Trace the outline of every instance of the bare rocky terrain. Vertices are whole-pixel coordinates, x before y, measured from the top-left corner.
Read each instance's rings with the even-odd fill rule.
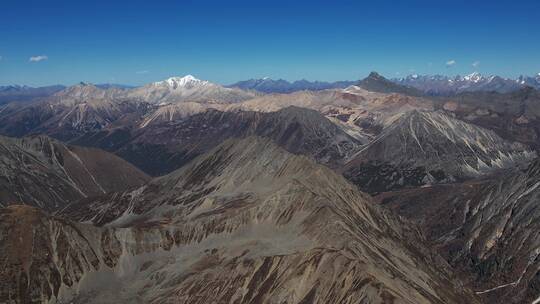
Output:
[[[0,253],[4,267],[0,271],[0,303],[511,303],[539,303],[537,201],[539,169],[537,157],[540,95],[536,89],[520,84],[514,89],[495,79],[488,84],[497,90],[489,92],[478,87],[450,92],[439,87],[427,88],[432,80],[426,79],[414,86],[373,73],[363,80],[349,83],[288,83],[257,81],[242,83],[254,90],[225,87],[189,76],[172,78],[135,88],[116,85],[80,84],[66,88],[54,87],[37,90],[21,87],[7,88],[0,105],[0,133],[9,137],[0,137]],[[20,100],[8,99],[11,93],[27,95]],[[315,86],[311,91],[297,90],[296,86]],[[464,82],[476,81],[472,74]]]
[[[91,196],[100,195],[108,192],[119,191],[139,186],[146,182],[150,178],[141,171],[122,159],[114,155],[98,149],[66,145],[56,140],[43,136],[26,137],[19,139],[0,136],[0,200],[0,206],[6,206],[12,204],[26,204],[38,207],[47,211],[57,211],[72,201]]]
[[[476,297],[455,278],[444,260],[420,244],[420,233],[398,218],[370,203],[371,199],[334,172],[304,157],[290,154],[267,139],[252,137],[243,140],[229,140],[175,172],[153,180],[139,189],[74,204],[64,210],[60,217],[51,217],[34,208],[15,206],[2,210],[2,250],[8,266],[2,269],[4,281],[0,289],[0,298],[4,301],[32,302],[123,303],[167,303],[270,303],[286,301],[292,303],[464,303],[478,303]]]
[[[479,177],[501,169],[511,168],[525,164],[536,156],[536,152],[523,144],[505,140],[494,132],[452,117],[440,112],[428,112],[415,110],[403,115],[392,124],[386,128],[372,141],[360,149],[343,168],[344,175],[364,190],[371,193],[388,191],[404,187],[416,187],[433,184],[454,182]]]
[[[486,303],[534,303],[540,297],[539,272],[538,206],[540,178],[540,163],[536,159],[528,168],[506,172],[497,176],[478,181],[405,190],[381,194],[378,198],[383,204],[401,215],[418,223],[434,247],[438,248],[452,266],[459,271],[464,279]]]
[[[116,129],[87,134],[74,140],[75,144],[96,146],[111,151],[129,161],[151,175],[162,175],[170,172],[180,167],[199,155],[213,148],[228,138],[239,138],[254,135],[270,138],[278,144],[291,152],[310,156],[322,163],[335,167],[339,165],[360,147],[361,142],[349,135],[318,112],[313,110],[295,107],[288,107],[275,112],[233,111],[225,112],[214,110],[210,110],[170,122],[155,122],[146,125],[142,128]]]

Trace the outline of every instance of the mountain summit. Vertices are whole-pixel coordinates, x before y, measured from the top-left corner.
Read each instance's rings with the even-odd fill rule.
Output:
[[[220,85],[207,81],[198,79],[191,75],[187,75],[183,77],[171,77],[165,80],[153,83],[131,90],[127,96],[139,100],[155,104],[163,104],[185,102],[224,103],[234,103],[246,100],[255,97],[255,93],[246,91],[236,88],[226,88]]]
[[[171,77],[163,81],[161,81],[153,83],[154,85],[159,86],[166,85],[174,89],[177,89],[185,87],[203,86],[209,84],[209,82],[198,79],[191,75],[187,75],[183,77]]]
[[[423,95],[419,90],[397,84],[387,79],[376,72],[372,72],[366,77],[355,85],[369,91],[383,93],[397,93],[412,96],[419,96]]]
[[[404,114],[361,150],[346,166],[345,176],[358,185],[365,191],[374,193],[396,189],[401,187],[420,186],[429,184],[453,182],[457,180],[465,180],[485,175],[496,170],[513,167],[526,162],[535,157],[536,153],[523,144],[507,141],[495,134],[494,132],[438,112],[415,111]]]

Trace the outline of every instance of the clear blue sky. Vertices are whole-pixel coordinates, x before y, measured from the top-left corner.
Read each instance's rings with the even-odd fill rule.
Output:
[[[390,78],[412,73],[427,74],[465,74],[477,70],[483,73],[514,77],[520,74],[532,75],[540,72],[540,1],[299,1],[148,1],[18,1],[4,0],[0,6],[0,84],[25,84],[29,85],[72,84],[77,82],[141,84],[176,75],[192,74],[199,78],[226,84],[245,79],[269,76],[273,78],[321,80],[352,80],[362,78],[373,69]],[[475,68],[473,62],[480,62]]]

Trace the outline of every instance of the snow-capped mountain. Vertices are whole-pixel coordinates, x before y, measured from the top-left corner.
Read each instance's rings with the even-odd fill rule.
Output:
[[[265,93],[290,93],[298,91],[308,90],[315,91],[328,89],[345,88],[355,83],[352,81],[339,81],[335,82],[309,81],[304,79],[291,82],[281,79],[275,80],[267,77],[259,79],[250,79],[245,81],[241,81],[226,87],[237,88],[248,90],[253,90]]]
[[[58,139],[68,141],[80,135],[100,130],[113,125],[125,125],[135,121],[153,107],[148,104],[126,99],[127,90],[117,88],[101,89],[91,84],[82,83],[66,88],[48,97],[35,102],[17,103],[12,103],[1,108],[0,113],[0,132],[5,135],[14,136],[23,136],[31,134],[46,134]]]
[[[191,75],[187,75],[183,77],[172,77],[167,79],[163,81],[154,82],[153,85],[158,86],[165,86],[169,87],[173,89],[177,89],[182,87],[185,88],[189,88],[201,86],[205,86],[211,84],[207,81],[205,81],[198,79]]]
[[[534,87],[538,89],[540,89],[540,73],[536,74],[538,75],[532,76],[521,76],[516,80],[519,84]]]
[[[485,76],[477,72],[464,76],[457,76],[453,77],[440,75],[423,75],[413,74],[403,78],[392,79],[393,82],[418,89],[430,95],[448,95],[465,92],[486,91],[495,91],[501,93],[506,93],[517,90],[525,86],[529,86],[540,90],[540,73],[535,76],[521,76],[516,79],[506,78],[498,76]]]
[[[31,134],[47,134],[62,140],[72,140],[78,136],[94,132],[110,127],[124,126],[134,124],[145,115],[152,111],[156,110],[171,117],[182,117],[203,111],[210,107],[221,107],[255,97],[258,93],[228,88],[206,81],[201,80],[189,75],[184,77],[172,77],[163,81],[151,83],[142,87],[127,89],[112,86],[104,88],[88,83],[81,83],[66,88],[36,102],[20,103],[13,103],[3,106],[0,110],[0,131],[4,134],[12,136],[21,136]],[[167,107],[166,111],[161,111],[159,107]]]
[[[147,102],[155,104],[174,103],[187,101],[196,102],[219,103],[233,103],[243,101],[254,97],[258,94],[252,92],[248,92],[237,88],[226,88],[217,84],[195,78],[191,74],[183,77],[172,77],[162,81],[152,83],[129,91],[128,97],[138,99]]]
[[[481,74],[477,72],[474,72],[470,74],[463,77],[463,80],[466,81],[474,83],[477,83],[483,80],[484,80],[484,78]]]

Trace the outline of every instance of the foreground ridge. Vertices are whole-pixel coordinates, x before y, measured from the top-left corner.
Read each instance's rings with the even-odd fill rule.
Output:
[[[314,163],[307,158],[290,154],[267,139],[249,137],[242,140],[228,140],[184,167],[166,176],[155,179],[138,190],[108,195],[69,206],[61,215],[71,221],[60,220],[67,226],[31,225],[46,236],[53,231],[64,231],[65,236],[69,226],[75,225],[90,245],[88,249],[96,261],[83,267],[67,267],[59,261],[49,265],[54,271],[75,278],[70,281],[63,280],[58,292],[34,285],[34,301],[41,298],[82,303],[129,303],[137,299],[144,302],[207,303],[214,301],[225,303],[270,303],[287,301],[291,303],[387,303],[464,303],[476,303],[475,296],[460,285],[442,259],[422,246],[422,238],[414,228],[371,204],[370,198],[329,169]],[[21,215],[11,211],[3,211],[4,223],[9,227],[18,221],[8,220]],[[3,287],[1,294],[5,300],[14,291]],[[78,248],[69,251],[79,258],[84,256]],[[61,237],[74,247],[73,236]],[[52,256],[62,256],[53,251],[65,246],[52,246]],[[55,275],[51,275],[40,282],[50,282]],[[55,220],[45,216],[44,223]],[[78,220],[87,224],[69,224]],[[40,264],[35,256],[35,268]]]

